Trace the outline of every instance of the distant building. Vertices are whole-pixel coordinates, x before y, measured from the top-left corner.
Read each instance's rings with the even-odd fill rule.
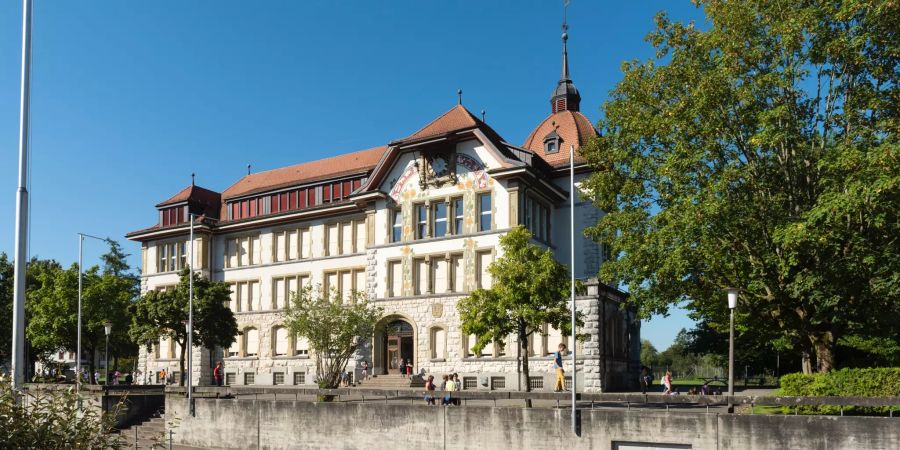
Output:
[[[159,220],[153,227],[129,233],[128,238],[142,243],[142,292],[176,285],[179,270],[186,266],[189,213],[197,214],[194,267],[213,279],[227,282],[232,288],[231,304],[241,331],[233,347],[214,351],[194,349],[195,381],[210,383],[213,361],[224,359],[227,384],[314,384],[315,369],[306,340],[290,336],[281,325],[280,311],[297,288],[310,284],[347,293],[353,290],[366,292],[385,312],[386,332],[372,336],[371,346],[351,361],[356,372],[365,359],[376,374],[397,373],[401,358],[411,362],[414,373],[460,373],[466,389],[516,389],[516,338],[512,335],[504,346],[489,346],[475,355],[474,337],[461,334],[456,303],[474,289],[493,283],[486,267],[500,255],[499,237],[519,223],[531,229],[537,243],[551,248],[561,263],[569,265],[569,147],[578,149],[598,132],[580,111],[580,96],[569,76],[564,34],[562,75],[550,99],[551,112],[518,147],[459,104],[412,134],[379,147],[259,173],[248,174],[220,193],[192,185],[157,205]],[[604,214],[585,199],[576,199],[576,277],[587,281],[588,293],[576,301],[586,316],[584,331],[591,338],[577,344],[579,389],[596,391],[636,385],[639,367],[639,322],[632,310],[620,308],[625,294],[594,279],[604,259],[604,249],[580,233]],[[534,388],[552,389],[551,353],[561,341],[573,341],[549,326],[543,335],[531,340],[531,383]],[[164,338],[151,351],[141,348],[138,369],[145,373],[177,372],[179,347]],[[591,172],[579,153],[575,159],[576,184]]]

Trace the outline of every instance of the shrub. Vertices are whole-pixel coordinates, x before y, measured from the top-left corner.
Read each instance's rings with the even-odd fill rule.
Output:
[[[900,395],[900,368],[847,368],[822,374],[808,374],[797,373],[785,375],[781,379],[780,395],[789,396],[835,396],[858,397],[888,397]],[[811,414],[840,414],[840,406],[816,406],[814,407],[800,407],[797,412]],[[885,414],[889,411],[889,407],[872,408],[868,407],[844,407],[844,414]],[[783,412],[793,412],[792,408],[784,407]]]
[[[18,400],[8,381],[0,380],[0,442],[4,448],[37,449],[110,449],[121,448],[122,443],[117,435],[111,433],[115,413],[103,414],[85,401],[83,411],[79,412],[77,395],[72,388],[62,390],[27,392]]]

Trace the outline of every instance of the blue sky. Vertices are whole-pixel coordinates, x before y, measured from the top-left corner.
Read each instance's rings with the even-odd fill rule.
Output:
[[[35,2],[32,100],[31,209],[30,255],[71,263],[77,259],[77,231],[119,239],[129,253],[138,254],[140,247],[123,239],[126,232],[154,224],[157,217],[153,205],[188,185],[193,171],[198,184],[218,191],[227,187],[253,165],[254,172],[380,145],[408,134],[456,104],[456,89],[464,89],[463,104],[474,112],[486,111],[487,122],[509,141],[519,144],[549,112],[549,95],[559,77],[562,1],[361,1],[311,2],[287,1],[178,1],[128,2],[99,0],[80,2]],[[600,117],[600,106],[621,76],[620,65],[623,60],[650,58],[653,49],[643,40],[657,11],[666,10],[674,19],[702,21],[702,13],[686,0],[623,2],[575,0],[569,8],[571,74],[582,95],[582,111],[594,122]],[[21,50],[21,1],[0,3],[0,252],[13,252]],[[668,347],[678,330],[692,323],[680,309],[667,318],[655,318],[643,325],[642,334],[661,350]],[[96,263],[103,244],[86,240],[85,264]]]

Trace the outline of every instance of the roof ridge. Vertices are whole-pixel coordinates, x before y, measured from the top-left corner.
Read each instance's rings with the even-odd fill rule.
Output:
[[[400,140],[408,140],[421,133],[430,127],[438,123],[443,119],[456,111],[461,109],[466,115],[470,119],[474,122],[473,125],[478,126],[481,122],[474,114],[461,104],[454,105],[455,106],[412,133]]]

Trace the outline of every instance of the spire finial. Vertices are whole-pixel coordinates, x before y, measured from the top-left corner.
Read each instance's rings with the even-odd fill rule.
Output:
[[[193,173],[191,174],[192,182],[192,186],[196,185],[195,184],[195,173]]]
[[[481,110],[481,120],[484,124],[485,122],[485,110]]]
[[[562,35],[561,35],[563,46],[562,67],[562,71],[561,80],[569,80],[569,73],[567,55],[567,42],[568,36],[567,32],[568,28],[567,19],[567,9],[570,3],[570,0],[564,0],[564,19],[562,25]]]
[[[463,93],[462,89],[458,89],[457,91],[458,99],[458,105],[461,105],[462,103],[462,95]]]
[[[252,168],[251,164],[247,164],[247,175],[250,175],[251,173],[251,166]]]

